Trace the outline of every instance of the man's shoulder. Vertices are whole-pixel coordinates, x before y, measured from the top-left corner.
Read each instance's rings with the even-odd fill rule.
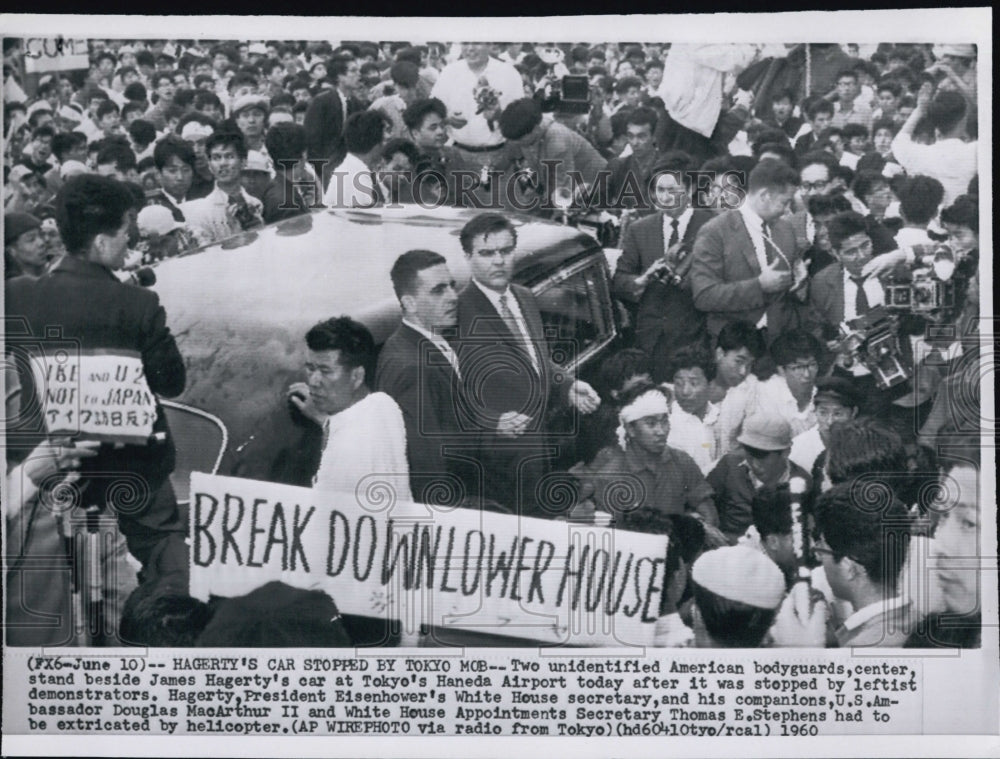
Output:
[[[714,233],[718,234],[731,232],[735,228],[741,223],[741,215],[738,209],[730,209],[719,214],[708,220],[702,226],[700,231],[704,234],[710,234]]]
[[[822,285],[828,287],[832,285],[843,276],[843,269],[840,263],[831,263],[815,274],[812,279],[814,285]]]
[[[694,459],[686,452],[676,447],[668,446],[665,451],[664,460],[675,465],[686,473],[698,472],[699,478],[701,477],[701,471]]]

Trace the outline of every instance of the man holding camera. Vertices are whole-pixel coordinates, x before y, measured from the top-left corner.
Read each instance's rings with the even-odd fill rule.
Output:
[[[636,344],[651,357],[652,373],[655,382],[665,382],[668,357],[681,346],[696,342],[706,336],[704,315],[695,309],[687,276],[692,261],[691,252],[699,229],[713,217],[710,211],[692,208],[693,177],[684,161],[679,160],[658,164],[652,171],[651,189],[658,212],[628,225],[613,282],[616,296],[637,305],[636,326]]]

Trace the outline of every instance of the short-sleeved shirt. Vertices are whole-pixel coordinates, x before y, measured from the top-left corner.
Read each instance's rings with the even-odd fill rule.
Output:
[[[589,465],[578,470],[578,475],[583,482],[593,486],[593,498],[598,508],[615,513],[631,508],[649,507],[671,515],[697,511],[706,515],[711,514],[712,490],[698,466],[688,454],[668,446],[655,466],[650,468],[635,451],[623,451],[619,446],[610,446],[601,450]],[[703,508],[707,501],[709,505],[707,509]]]

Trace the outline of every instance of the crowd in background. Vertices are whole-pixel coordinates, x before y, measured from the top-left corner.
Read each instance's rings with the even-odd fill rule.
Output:
[[[371,208],[405,202],[486,209],[461,234],[474,280],[460,297],[434,254],[401,257],[392,275],[406,325],[438,346],[460,381],[470,368],[464,324],[477,310],[499,317],[514,351],[581,422],[558,459],[530,473],[538,480],[561,470],[579,495],[571,513],[547,511],[531,481],[522,493],[508,482],[518,460],[482,443],[488,476],[480,506],[545,518],[612,514],[621,529],[669,533],[672,538],[657,640],[665,646],[973,645],[978,638],[978,592],[969,574],[926,570],[926,557],[976,555],[979,416],[955,411],[978,393],[978,193],[976,46],[883,43],[861,55],[857,45],[585,44],[90,40],[90,70],[26,76],[19,40],[4,39],[5,276],[16,294],[48,281],[78,255],[97,257],[101,230],[81,242],[70,231],[84,185],[124,212],[121,270],[137,268],[316,208]],[[559,389],[547,356],[530,347],[540,334],[531,297],[509,283],[517,229],[504,219],[514,210],[545,217],[599,213],[618,230],[613,292],[619,300],[625,339],[600,365],[592,386],[579,380]],[[324,451],[312,482],[344,477],[342,461],[359,455],[349,425],[399,426],[398,455],[417,497],[446,462],[416,464],[426,443],[408,422],[418,399],[384,353],[380,359],[363,325],[335,319],[310,331],[307,382],[289,393],[323,433]],[[938,308],[906,311],[893,326],[905,382],[885,382],[886,366],[862,361],[845,347],[841,326],[884,309],[890,283],[909,288],[949,263],[950,300]],[[191,643],[213,614],[175,592],[184,636],[160,638],[141,626],[163,619],[166,554],[158,547],[140,557],[147,579],[131,602],[130,634],[168,644]],[[504,414],[512,390],[504,388],[486,441],[515,440],[550,423],[546,409],[521,417]],[[344,402],[317,408],[327,376],[344,370]],[[946,511],[926,498],[938,478],[955,485]],[[949,639],[939,619],[947,613],[964,620],[967,636]],[[322,628],[312,640],[357,641],[356,634]],[[874,487],[885,508],[873,512],[859,494]],[[32,480],[73,463],[55,456]],[[621,473],[635,486],[622,513]],[[437,339],[441,327],[458,328],[456,342]],[[798,598],[807,573],[814,593]],[[452,292],[454,314],[439,305]],[[886,551],[890,539],[911,549]]]

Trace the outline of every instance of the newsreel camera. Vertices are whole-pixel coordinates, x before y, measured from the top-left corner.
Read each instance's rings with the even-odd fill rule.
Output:
[[[569,74],[563,62],[565,56],[562,50],[554,44],[537,45],[535,51],[547,71],[539,83],[539,95],[543,111],[567,114],[584,114],[590,111],[590,89],[588,76]]]

